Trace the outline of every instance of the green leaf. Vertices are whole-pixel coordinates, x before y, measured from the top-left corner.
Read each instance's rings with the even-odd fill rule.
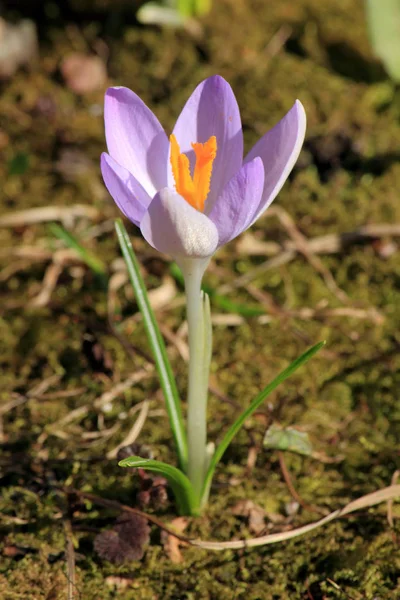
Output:
[[[308,435],[306,432],[302,432],[294,428],[282,428],[275,424],[272,424],[265,434],[263,442],[264,448],[273,450],[288,451],[307,456],[312,455],[312,446]]]
[[[381,59],[390,77],[395,81],[400,82],[400,0],[366,0],[366,5],[367,19],[371,42],[376,55]]]
[[[232,440],[244,423],[259,407],[269,395],[273,391],[299,368],[311,359],[325,344],[325,342],[320,342],[308,350],[295,360],[268,385],[259,393],[249,406],[238,418],[229,429],[221,442],[217,448],[209,466],[205,479],[202,496],[203,502],[207,496],[216,467],[221,459]]]
[[[195,13],[194,12],[193,0],[177,0],[177,9],[180,15],[185,18],[191,16]]]
[[[121,219],[117,219],[115,225],[122,253],[124,257],[138,306],[142,315],[148,339],[152,350],[164,395],[169,419],[177,450],[180,467],[186,471],[187,459],[187,443],[180,401],[175,381],[166,351],[165,345],[148,298],[147,291],[140,270],[138,262],[135,255],[127,232]]]
[[[13,156],[13,158],[9,161],[8,168],[8,173],[10,176],[23,175],[26,173],[29,167],[29,162],[30,162],[28,153],[23,152],[19,152]]]
[[[68,247],[76,251],[76,252],[83,261],[93,272],[105,281],[106,275],[106,266],[100,259],[88,250],[69,232],[57,223],[51,223],[49,226],[49,230],[59,239],[63,241]]]
[[[199,508],[196,502],[192,486],[187,476],[181,471],[175,467],[159,461],[149,459],[145,459],[137,456],[133,456],[121,460],[118,464],[122,467],[135,467],[161,474],[168,480],[177,502],[179,512],[184,515],[195,515],[199,514]]]

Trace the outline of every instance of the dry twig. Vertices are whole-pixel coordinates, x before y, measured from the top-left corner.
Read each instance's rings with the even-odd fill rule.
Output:
[[[150,403],[147,399],[139,404],[134,407],[134,411],[131,413],[139,411],[139,415],[128,434],[116,447],[109,451],[106,455],[108,459],[113,459],[117,457],[119,451],[122,447],[131,445],[135,442],[143,427],[145,422],[148,415]]]
[[[53,374],[42,381],[38,384],[33,387],[24,395],[15,395],[14,399],[0,407],[0,416],[5,414],[11,410],[26,403],[27,402],[35,398],[41,398],[47,390],[58,382],[61,378],[61,376],[57,374]]]
[[[280,451],[278,452],[279,462],[280,466],[283,477],[288,488],[290,493],[295,501],[306,510],[317,513],[322,515],[326,515],[327,511],[316,506],[310,505],[304,501],[298,493],[294,486],[284,458],[284,453]]]
[[[86,404],[72,410],[64,417],[50,426],[38,437],[38,444],[42,444],[49,435],[55,435],[64,438],[67,436],[63,430],[66,425],[76,420],[81,420],[87,416],[92,408],[96,410],[100,410],[106,405],[110,403],[121,394],[138,382],[152,375],[153,369],[153,365],[147,365],[146,367],[138,371],[124,381],[118,383],[111,389],[101,395],[92,405]]]
[[[308,240],[300,231],[296,226],[293,220],[287,212],[282,207],[274,206],[269,209],[267,216],[276,216],[283,226],[292,240],[298,252],[302,253],[312,266],[323,278],[328,289],[343,303],[347,304],[349,299],[346,293],[338,287],[330,271],[315,254],[310,247]]]
[[[390,526],[392,528],[394,527],[393,510],[393,499],[389,499],[387,505],[387,519]],[[400,475],[400,470],[396,470],[393,474],[391,482],[392,485],[396,485]]]
[[[336,519],[350,514],[356,511],[374,506],[400,496],[400,485],[391,485],[361,497],[349,503],[345,506],[332,512],[321,519],[315,522],[287,531],[265,535],[249,539],[238,540],[234,540],[226,542],[216,542],[190,539],[174,531],[157,518],[134,508],[119,503],[115,501],[103,499],[93,494],[84,492],[71,488],[62,488],[65,493],[70,494],[75,494],[79,497],[89,499],[94,503],[118,510],[123,511],[142,516],[170,535],[174,536],[182,542],[207,550],[221,551],[229,549],[236,550],[262,546],[280,542],[298,537],[316,529]]]
[[[31,225],[31,224],[55,221],[61,221],[66,225],[71,225],[76,217],[85,217],[92,220],[96,220],[99,216],[99,212],[94,206],[77,204],[70,206],[48,206],[18,211],[7,214],[0,217],[0,227],[15,227]]]
[[[66,520],[64,523],[64,528],[66,536],[66,556],[67,578],[67,600],[75,600],[77,597],[76,574],[75,567],[75,556],[71,525],[70,521]]]

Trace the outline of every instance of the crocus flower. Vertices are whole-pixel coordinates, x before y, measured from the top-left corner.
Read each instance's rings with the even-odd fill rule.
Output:
[[[297,159],[304,139],[306,123],[304,108],[298,100],[280,122],[264,135],[243,159],[243,140],[241,120],[238,106],[230,85],[221,76],[212,76],[199,84],[186,103],[169,138],[154,114],[135,93],[125,87],[113,87],[107,91],[105,101],[105,127],[108,152],[102,154],[101,167],[106,187],[120,209],[129,220],[139,227],[145,239],[157,250],[169,254],[179,262],[188,258],[209,259],[217,249],[237,236],[253,224],[269,206],[282,187]]]
[[[102,174],[108,190],[125,216],[139,227],[144,237],[155,249],[171,255],[181,268],[185,283],[189,354],[186,433],[182,433],[175,410],[170,412],[180,458],[187,480],[178,494],[187,500],[183,504],[189,512],[197,513],[206,502],[210,487],[209,469],[214,469],[211,447],[207,446],[207,406],[208,384],[211,356],[211,320],[208,296],[201,292],[201,282],[206,266],[215,251],[247,229],[267,208],[279,192],[297,159],[304,139],[306,119],[303,107],[298,100],[278,124],[261,138],[244,159],[242,126],[237,102],[228,83],[219,76],[213,76],[200,83],[186,103],[169,138],[153,113],[131,90],[121,87],[111,88],[107,91],[105,103],[105,124],[108,154],[104,153],[101,160]]]

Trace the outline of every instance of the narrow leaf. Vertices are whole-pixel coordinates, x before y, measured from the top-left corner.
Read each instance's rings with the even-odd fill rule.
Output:
[[[142,315],[148,339],[152,350],[164,395],[169,419],[177,450],[179,462],[182,469],[186,470],[187,458],[187,443],[179,396],[164,342],[151,307],[144,282],[140,272],[139,265],[135,255],[127,232],[121,219],[117,219],[115,224],[118,237],[138,306]]]
[[[140,468],[163,475],[168,481],[176,499],[178,507],[180,513],[186,515],[193,515],[198,514],[198,508],[196,504],[192,486],[187,476],[175,467],[163,462],[149,459],[145,459],[138,456],[133,456],[121,460],[118,464],[122,467],[133,467]]]
[[[177,0],[177,9],[181,16],[185,18],[188,17],[192,16],[194,13],[194,9],[193,0]]]
[[[82,245],[72,234],[57,223],[51,223],[49,226],[50,231],[59,239],[63,241],[68,247],[76,251],[76,252],[85,264],[97,275],[103,278],[106,276],[106,267],[100,259]]]
[[[206,476],[203,489],[203,496],[208,492],[215,469],[232,440],[244,423],[258,408],[273,391],[284,381],[289,377],[300,367],[311,359],[325,344],[325,342],[320,342],[308,350],[295,360],[268,385],[260,393],[251,403],[247,409],[242,413],[229,429],[221,442],[217,448],[209,466]]]

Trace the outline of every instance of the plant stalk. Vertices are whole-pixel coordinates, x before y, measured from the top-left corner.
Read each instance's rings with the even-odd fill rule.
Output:
[[[187,314],[189,349],[190,356],[189,363],[187,403],[187,427],[188,457],[187,474],[199,503],[203,486],[207,462],[207,407],[209,364],[209,341],[206,334],[204,307],[204,296],[201,290],[201,281],[209,259],[186,259],[181,261],[179,265],[184,276],[187,302]]]

